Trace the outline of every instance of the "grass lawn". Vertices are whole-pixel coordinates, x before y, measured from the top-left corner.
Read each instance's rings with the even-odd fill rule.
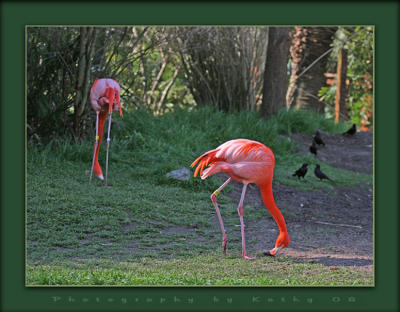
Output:
[[[27,270],[27,285],[33,286],[38,285],[74,285],[91,286],[95,285],[120,286],[252,286],[341,286],[345,285],[352,286],[372,286],[370,277],[362,271],[340,267],[326,267],[320,264],[304,264],[296,263],[288,257],[267,258],[260,255],[255,261],[247,261],[239,257],[239,253],[231,256],[225,256],[211,252],[206,255],[201,255],[172,259],[150,258],[145,257],[128,261],[111,261],[81,260],[77,262],[68,262],[50,265],[28,265]]]
[[[337,133],[348,125],[335,125],[330,121],[300,112],[281,113],[267,121],[251,113],[235,114],[216,113],[209,109],[190,112],[179,112],[157,117],[143,111],[131,112],[113,121],[109,174],[110,188],[104,188],[102,182],[94,178],[92,185],[88,185],[93,140],[77,143],[62,137],[42,146],[29,142],[27,153],[27,208],[26,212],[27,254],[26,285],[122,285],[127,286],[164,285],[325,286],[347,286],[373,285],[373,274],[345,267],[331,268],[316,264],[301,264],[283,256],[272,258],[262,256],[261,250],[247,250],[258,256],[254,262],[241,259],[240,233],[229,236],[228,256],[222,256],[220,228],[215,225],[215,211],[208,196],[224,182],[215,176],[203,181],[198,178],[180,182],[164,176],[166,172],[188,166],[197,156],[227,140],[242,137],[261,141],[273,149],[276,157],[275,182],[306,189],[333,188],[331,184],[322,184],[312,178],[307,185],[289,177],[300,163],[314,160],[309,156],[292,155],[293,144],[278,135],[299,131],[311,134],[316,128]],[[339,185],[369,184],[372,176],[335,169],[326,165],[324,172],[334,180],[341,181]],[[225,224],[234,225],[238,223],[236,204],[223,194],[218,198]],[[254,219],[267,214],[266,210],[248,209],[245,218]],[[101,149],[100,161],[104,171],[105,145]],[[224,192],[229,192],[229,185]]]

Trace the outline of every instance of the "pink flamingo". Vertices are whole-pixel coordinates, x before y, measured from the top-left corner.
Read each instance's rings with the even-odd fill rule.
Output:
[[[246,255],[245,244],[245,237],[243,217],[243,203],[248,183],[255,183],[260,189],[262,198],[264,203],[276,222],[280,230],[280,233],[276,241],[274,248],[269,251],[269,255],[276,255],[279,250],[287,246],[290,241],[283,215],[277,207],[274,200],[272,188],[273,172],[275,161],[273,152],[267,147],[259,142],[245,139],[234,139],[226,142],[216,148],[205,153],[196,159],[191,165],[193,168],[198,162],[198,165],[194,173],[195,178],[200,170],[201,180],[220,172],[226,173],[229,177],[216,191],[211,194],[211,199],[215,207],[222,232],[223,237],[222,246],[225,254],[228,241],[220,212],[218,206],[216,198],[222,189],[232,180],[243,183],[243,188],[238,208],[238,212],[240,219],[242,242],[242,257],[246,259],[254,259]],[[208,165],[208,169],[203,170]]]
[[[100,180],[104,180],[101,168],[98,161],[98,155],[103,134],[104,123],[108,113],[109,117],[108,132],[106,150],[106,169],[105,186],[107,186],[108,166],[108,156],[110,137],[111,119],[113,110],[119,110],[122,117],[122,110],[120,102],[120,86],[115,80],[108,78],[104,78],[102,79],[97,79],[91,88],[90,97],[91,104],[96,113],[96,135],[95,139],[92,164],[89,181],[89,185],[91,183],[93,171]]]

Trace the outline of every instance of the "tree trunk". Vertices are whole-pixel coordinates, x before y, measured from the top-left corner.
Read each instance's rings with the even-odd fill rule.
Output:
[[[289,55],[289,33],[290,27],[269,27],[268,43],[265,66],[262,103],[261,108],[261,113],[263,117],[267,117],[277,112],[281,108],[286,106],[286,98],[285,98],[287,87],[287,67]]]
[[[172,78],[168,84],[166,86],[162,92],[162,94],[158,104],[158,107],[157,112],[160,113],[164,104],[165,101],[172,86],[175,82],[179,72],[180,68],[178,67],[176,67]]]
[[[312,109],[319,112],[324,112],[324,104],[318,100],[318,93],[320,89],[324,84],[324,75],[326,68],[328,51],[333,40],[333,36],[338,27],[303,27],[297,26],[292,35],[292,44],[290,49],[293,65],[286,98],[288,108],[301,108]]]
[[[84,74],[86,65],[86,56],[85,51],[88,38],[87,35],[87,27],[80,27],[80,39],[79,62],[78,73],[76,89],[76,94],[74,106],[74,134],[75,138],[80,138],[80,114],[79,114],[82,97],[82,90],[84,78]]]
[[[336,84],[335,119],[335,123],[338,123],[340,118],[340,114],[343,114],[343,116],[347,116],[346,100],[347,92],[346,83],[347,61],[347,51],[341,48],[340,48],[338,52],[338,62],[337,67]]]
[[[158,86],[161,80],[163,74],[166,68],[168,61],[168,54],[166,55],[163,51],[162,47],[159,48],[159,49],[162,62],[159,70],[157,75],[153,81],[151,89],[148,94],[149,95],[145,94],[145,100],[147,95],[147,106],[150,107],[150,106],[153,100],[154,101],[153,97],[154,93]]]
[[[75,138],[80,139],[83,133],[82,128],[85,125],[82,122],[85,111],[88,96],[90,87],[90,69],[94,52],[94,48],[96,35],[96,30],[92,27],[80,27],[80,45],[79,58],[76,89],[76,95],[74,105],[74,134]]]

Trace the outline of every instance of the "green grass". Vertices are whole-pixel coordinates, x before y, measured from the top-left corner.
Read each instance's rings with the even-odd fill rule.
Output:
[[[145,111],[133,111],[113,120],[110,154],[109,181],[111,188],[103,188],[103,183],[95,178],[92,185],[88,185],[93,140],[88,140],[81,143],[65,138],[54,140],[40,147],[29,142],[27,154],[27,285],[118,285],[166,285],[170,284],[189,285],[213,283],[217,285],[311,285],[343,283],[371,283],[371,275],[365,281],[360,273],[354,277],[349,269],[331,271],[314,264],[296,264],[283,257],[278,260],[256,260],[253,264],[240,259],[240,234],[230,235],[229,250],[235,256],[219,258],[221,243],[220,229],[215,224],[215,212],[208,196],[224,182],[217,177],[202,180],[192,178],[185,182],[165,177],[166,172],[188,166],[197,156],[227,140],[241,137],[260,141],[272,148],[276,157],[275,182],[305,189],[334,189],[331,182],[321,183],[311,176],[305,184],[290,176],[304,160],[310,161],[309,156],[294,155],[292,143],[278,135],[290,132],[312,133],[316,128],[338,134],[349,126],[341,124],[337,125],[316,114],[300,111],[281,112],[268,120],[261,119],[254,113],[230,114],[204,109],[190,112],[181,111],[156,117]],[[334,185],[368,185],[373,180],[371,176],[335,169],[323,163],[323,170],[336,181]],[[236,205],[225,194],[232,189],[228,186],[219,199],[225,225],[233,227],[238,223]],[[282,261],[293,273],[289,280],[285,272],[257,277],[252,272],[258,265],[272,267]],[[248,207],[246,211],[246,219],[253,220],[266,215],[265,210]],[[301,272],[304,268],[316,270],[315,276],[306,276]],[[104,171],[105,145],[101,149],[100,161]],[[341,271],[348,279],[333,279]],[[143,261],[150,261],[151,265],[143,267]],[[260,252],[249,247],[249,253]],[[321,281],[321,274],[326,275]]]
[[[142,258],[135,261],[125,262],[87,261],[83,263],[66,263],[54,265],[28,265],[27,270],[27,286],[44,285],[79,285],[88,286],[97,285],[130,286],[134,285],[143,286],[341,286],[345,285],[352,286],[372,286],[372,280],[361,271],[342,267],[325,267],[320,264],[312,264],[296,263],[292,260],[283,256],[276,258],[261,257],[253,261],[248,261],[236,256],[226,256],[210,254],[200,256],[166,260],[149,258]]]

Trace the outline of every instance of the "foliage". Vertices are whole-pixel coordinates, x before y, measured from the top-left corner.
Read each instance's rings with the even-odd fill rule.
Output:
[[[87,125],[94,117],[87,99],[88,88],[97,78],[108,77],[116,79],[121,86],[121,95],[124,111],[136,108],[147,108],[158,114],[205,103],[204,97],[208,97],[206,105],[217,105],[224,110],[243,109],[253,109],[261,90],[262,68],[266,34],[265,29],[260,27],[150,27],[95,27],[95,31],[91,28],[88,33],[95,35],[87,38],[86,28],[66,27],[27,27],[27,77],[28,137],[47,142],[51,139],[65,134],[83,140],[89,131]]]
[[[116,63],[112,66],[113,70],[109,76],[116,78],[123,86],[124,92],[122,96],[124,101],[124,109],[129,110],[135,108],[146,108],[150,109],[157,114],[172,110],[177,107],[189,107],[194,105],[193,99],[184,86],[183,75],[181,69],[181,64],[176,52],[172,50],[174,35],[173,27],[133,27],[131,33],[125,39],[121,37],[122,44],[115,48],[113,54]]]
[[[184,69],[186,82],[198,106],[210,105],[225,111],[255,110],[261,92],[266,50],[267,32],[267,27],[185,27],[176,29],[178,39],[176,45]]]
[[[81,129],[73,134],[73,124],[78,106],[73,104],[77,97],[77,93],[85,82],[78,81],[80,65],[83,56],[89,58],[86,63],[91,65],[86,79],[90,85],[98,78],[109,77],[117,79],[122,87],[121,95],[124,109],[128,110],[133,108],[142,107],[151,108],[156,114],[178,107],[194,106],[190,93],[185,90],[183,78],[180,71],[179,58],[173,53],[169,46],[170,32],[162,27],[96,27],[96,34],[93,45],[94,53],[81,54],[80,39],[83,35],[82,29],[74,27],[27,27],[27,114],[28,138],[33,137],[39,142],[43,141],[47,142],[52,138],[64,135],[73,136],[80,139],[84,138],[88,130],[86,124],[93,120],[90,105],[83,103],[82,121],[79,125]]]
[[[374,35],[374,28],[371,26],[359,26],[355,27],[340,27],[337,33],[334,43],[334,49],[329,58],[329,71],[336,72],[337,52],[340,46],[349,52],[347,58],[348,64],[347,70],[348,88],[348,101],[347,106],[351,122],[368,127],[372,127],[373,99],[373,91]],[[321,99],[330,103],[334,107],[336,85],[322,87],[319,93]]]
[[[72,122],[69,110],[73,106],[74,100],[74,90],[76,82],[76,71],[75,67],[79,45],[79,36],[78,29],[74,27],[44,27],[29,27],[27,33],[27,104],[28,108],[27,113],[28,135],[35,135],[38,141],[42,136],[46,137],[59,135],[72,131]]]
[[[88,87],[99,77],[113,77],[121,84],[121,97],[124,110],[149,109],[156,115],[201,106],[210,106],[225,111],[258,111],[261,102],[263,73],[266,53],[267,27],[157,27],[144,26],[138,27],[95,27],[95,32],[84,41],[84,27],[27,27],[27,120],[28,138],[44,144],[63,136],[81,140],[92,134],[95,115],[87,100]],[[372,109],[372,67],[373,45],[371,27],[341,27],[339,33],[343,35],[334,42],[338,46],[342,42],[349,51],[349,71],[350,87],[349,106],[352,120],[358,123],[363,115],[368,116]],[[333,88],[321,90],[320,96],[329,102],[333,99]]]

